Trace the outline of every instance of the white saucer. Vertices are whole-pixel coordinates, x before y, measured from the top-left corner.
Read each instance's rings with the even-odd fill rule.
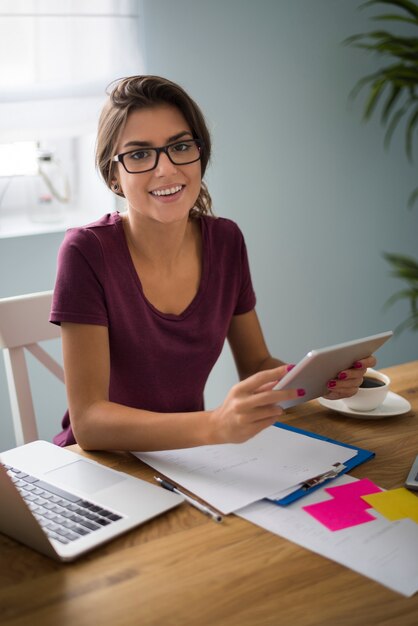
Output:
[[[407,412],[411,409],[410,403],[404,398],[394,393],[389,391],[384,402],[377,408],[367,412],[362,412],[354,410],[348,407],[343,400],[329,400],[322,397],[318,399],[321,405],[345,415],[360,419],[381,419],[392,416],[400,415]]]

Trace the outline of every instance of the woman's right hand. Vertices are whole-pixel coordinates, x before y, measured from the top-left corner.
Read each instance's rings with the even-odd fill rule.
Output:
[[[272,425],[283,415],[284,411],[277,403],[298,398],[305,394],[303,389],[272,390],[277,384],[293,366],[284,365],[277,368],[258,372],[242,381],[232,387],[221,406],[211,412],[210,423],[212,436],[211,443],[241,443],[253,437],[267,427]]]

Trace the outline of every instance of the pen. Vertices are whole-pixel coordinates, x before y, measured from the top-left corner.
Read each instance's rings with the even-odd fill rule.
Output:
[[[202,504],[198,501],[194,499],[179,489],[174,485],[166,480],[162,479],[158,477],[154,476],[155,481],[159,483],[162,487],[168,490],[176,493],[180,495],[191,505],[199,510],[203,513],[211,517],[215,522],[221,522],[223,518],[220,514],[214,511],[208,507]]]

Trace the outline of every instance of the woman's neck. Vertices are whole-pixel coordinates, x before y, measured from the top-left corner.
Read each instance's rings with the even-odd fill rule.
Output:
[[[122,218],[125,233],[130,249],[137,259],[150,265],[168,268],[176,263],[188,248],[195,238],[195,226],[192,220],[188,219],[170,224],[164,224],[151,220],[132,217],[128,211]]]

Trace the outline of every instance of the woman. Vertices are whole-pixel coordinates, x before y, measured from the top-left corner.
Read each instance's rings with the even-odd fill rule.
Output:
[[[245,244],[241,232],[232,221],[212,216],[210,196],[202,179],[210,158],[211,140],[201,110],[180,86],[156,76],[137,76],[120,80],[114,87],[100,117],[96,155],[97,165],[108,187],[127,201],[127,213],[107,215],[86,227],[69,230],[60,249],[51,321],[61,325],[65,373],[69,408],[63,423],[63,432],[54,439],[60,446],[76,442],[85,449],[156,450],[245,441],[276,421],[284,414],[278,403],[304,395],[304,389],[276,391],[272,389],[290,368],[270,355],[258,321]],[[214,410],[204,410],[203,389],[227,337],[241,382],[232,387],[222,404]],[[366,368],[376,364],[371,356],[329,382],[331,399],[355,394]]]

